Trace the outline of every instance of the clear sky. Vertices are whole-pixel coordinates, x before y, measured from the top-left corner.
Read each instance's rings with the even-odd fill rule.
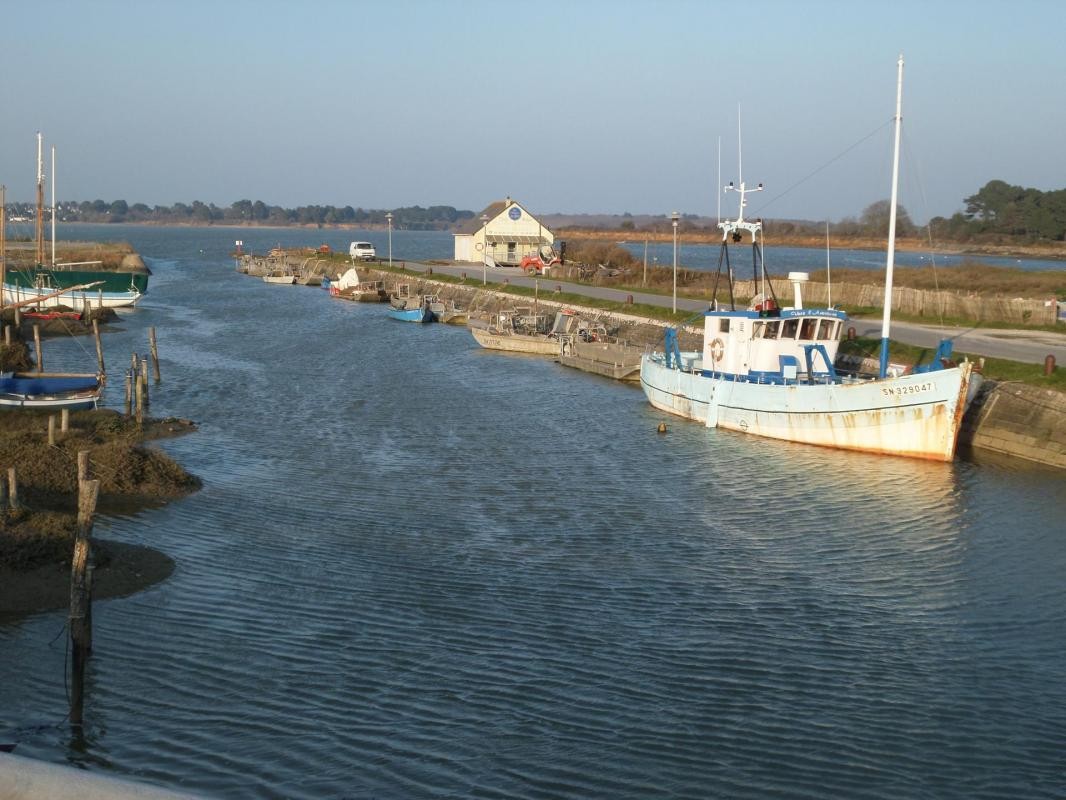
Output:
[[[197,199],[223,206],[244,198],[285,206],[320,204],[374,208],[441,204],[476,210],[509,194],[534,212],[717,214],[718,139],[722,141],[722,182],[737,178],[737,116],[743,125],[743,178],[768,187],[750,200],[750,213],[801,219],[856,217],[869,203],[888,197],[897,54],[905,53],[903,203],[917,221],[963,209],[963,199],[994,178],[1045,190],[1066,187],[1066,6],[1061,0],[778,2],[511,1],[275,2],[271,0],[85,2],[5,2],[0,9],[0,178],[15,200],[33,197],[36,130],[57,150],[59,200],[119,199],[165,205]],[[873,136],[821,171],[823,167],[875,131]],[[735,211],[735,195],[728,195],[723,210]]]

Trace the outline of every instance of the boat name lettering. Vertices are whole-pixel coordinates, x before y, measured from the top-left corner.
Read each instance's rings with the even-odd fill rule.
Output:
[[[935,387],[935,382],[925,382],[925,383],[896,387],[882,387],[882,392],[883,396],[903,396],[910,395],[932,391]]]

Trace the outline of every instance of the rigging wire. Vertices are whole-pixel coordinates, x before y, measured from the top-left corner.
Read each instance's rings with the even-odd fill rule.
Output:
[[[904,129],[903,136],[903,145],[906,157],[904,162],[909,165],[913,164],[913,176],[921,197],[923,214],[929,219],[929,207],[922,177],[921,163],[911,150],[909,138]],[[944,324],[944,298],[940,292],[931,223],[927,222],[925,226],[929,248],[930,261],[934,279],[934,285],[937,299],[936,306],[938,318],[942,328]]]
[[[764,210],[812,178],[879,133],[885,128],[894,124],[894,116],[880,125],[829,160],[764,203],[754,212],[754,216],[763,216]]]

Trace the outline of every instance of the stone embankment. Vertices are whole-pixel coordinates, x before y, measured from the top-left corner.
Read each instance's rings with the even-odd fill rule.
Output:
[[[1006,456],[1048,466],[1066,469],[1066,395],[1055,391],[1013,382],[1005,383],[986,381],[965,416],[959,439],[960,450]]]

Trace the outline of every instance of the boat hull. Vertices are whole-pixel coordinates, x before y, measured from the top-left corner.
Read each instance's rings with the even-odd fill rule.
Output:
[[[390,318],[401,321],[420,323],[429,323],[435,321],[435,317],[430,309],[421,307],[412,309],[404,309],[390,308],[386,312]]]
[[[96,408],[101,394],[101,387],[98,379],[92,378],[5,377],[0,379],[0,409],[77,410]]]
[[[841,384],[763,384],[731,380],[667,367],[662,353],[644,355],[641,365],[641,385],[650,403],[657,408],[707,425],[760,436],[835,448],[944,461],[952,460],[972,377],[971,363],[934,372]],[[698,354],[681,354],[684,365],[698,367]]]
[[[471,328],[471,333],[480,346],[489,349],[523,353],[546,355],[559,355],[559,343],[557,339],[541,335],[505,334],[494,333],[486,329],[478,328]]]
[[[95,309],[101,306],[111,308],[134,307],[143,296],[142,292],[134,290],[122,292],[102,292],[90,290],[69,293],[49,298],[38,303],[38,307],[47,308],[63,307],[70,308],[83,308],[86,303]],[[55,292],[55,288],[41,289],[5,284],[3,294],[6,303],[16,303],[44,297]]]

